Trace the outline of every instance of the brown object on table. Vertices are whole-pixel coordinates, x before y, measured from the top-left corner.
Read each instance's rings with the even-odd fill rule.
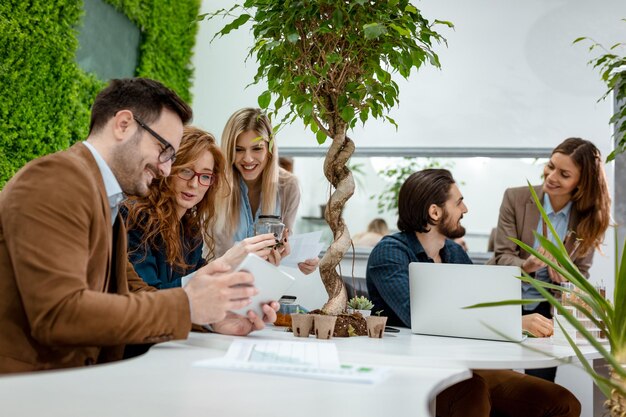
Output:
[[[299,337],[308,337],[311,332],[313,325],[314,318],[313,315],[307,314],[291,314],[291,320],[292,324],[291,326],[294,336]]]
[[[280,326],[291,327],[292,325],[292,319],[291,314],[290,314],[278,312],[276,313],[277,317],[274,323],[275,326]]]
[[[367,336],[367,330],[365,318],[360,313],[356,312],[351,314],[338,314],[334,330],[333,337]],[[317,309],[310,312],[310,314],[323,314],[321,310]]]
[[[371,338],[382,338],[384,333],[386,321],[387,321],[387,317],[381,316],[370,316],[366,317],[368,336]]]
[[[335,323],[337,319],[337,316],[330,315],[314,314],[314,328],[315,334],[318,339],[330,339],[334,331]]]

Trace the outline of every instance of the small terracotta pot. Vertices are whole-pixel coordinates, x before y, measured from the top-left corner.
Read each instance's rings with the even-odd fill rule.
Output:
[[[336,320],[338,316],[329,315],[325,315],[316,314],[314,317],[314,330],[315,334],[318,339],[330,339],[333,334]]]
[[[295,337],[309,337],[310,332],[313,325],[313,321],[314,319],[313,315],[307,314],[301,314],[291,313],[291,326]]]
[[[366,319],[368,335],[371,338],[382,338],[384,333],[387,317],[381,316],[367,316]]]

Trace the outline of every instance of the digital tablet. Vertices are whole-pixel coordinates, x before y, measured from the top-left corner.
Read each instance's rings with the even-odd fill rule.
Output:
[[[254,311],[259,317],[263,317],[262,305],[274,301],[278,301],[288,288],[295,282],[295,278],[254,254],[248,254],[240,264],[235,269],[235,271],[246,271],[251,273],[254,277],[254,285],[260,292],[252,298],[252,303],[241,309],[232,311],[238,314],[246,315],[249,310]]]

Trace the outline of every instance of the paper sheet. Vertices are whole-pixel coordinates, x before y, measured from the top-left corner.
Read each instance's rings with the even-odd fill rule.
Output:
[[[350,382],[367,383],[374,383],[383,378],[387,371],[386,369],[352,365],[343,365],[339,363],[337,350],[334,343],[302,342],[288,342],[276,340],[257,341],[249,340],[234,340],[224,357],[204,360],[195,362],[193,366],[239,371],[267,373],[298,377]]]
[[[326,245],[320,241],[322,235],[322,231],[313,232],[293,235],[289,237],[289,242],[291,251],[289,255],[281,260],[281,265],[297,268],[297,264],[306,260],[317,257],[322,249],[323,250]]]

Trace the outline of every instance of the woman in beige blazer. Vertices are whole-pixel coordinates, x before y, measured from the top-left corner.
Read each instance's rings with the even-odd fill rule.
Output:
[[[556,147],[544,169],[544,183],[534,188],[558,234],[558,239],[564,242],[572,259],[582,273],[588,277],[588,271],[591,265],[594,251],[601,243],[605,232],[609,224],[610,208],[610,198],[600,153],[593,143],[579,138],[569,138]],[[509,237],[514,237],[531,246],[537,247],[533,232],[542,233],[554,241],[556,240],[546,232],[538,210],[528,187],[506,189],[500,210],[497,230],[495,238],[494,257],[489,263],[501,265],[514,265],[543,281],[559,283],[566,280],[548,267],[539,259],[518,247]],[[525,306],[523,313],[523,328],[535,335],[543,337],[551,335],[553,330],[549,303],[545,302]],[[523,299],[542,298],[531,285],[523,283]]]

